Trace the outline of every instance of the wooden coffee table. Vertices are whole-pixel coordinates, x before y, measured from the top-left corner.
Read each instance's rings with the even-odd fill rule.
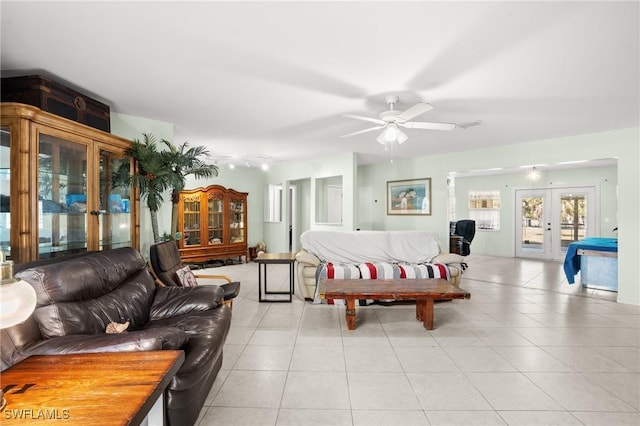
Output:
[[[390,279],[386,280],[354,279],[326,279],[320,281],[320,298],[327,299],[344,299],[346,303],[346,319],[349,330],[354,330],[356,322],[355,301],[360,299],[383,300],[416,300],[416,318],[423,322],[425,329],[430,330],[434,329],[434,300],[467,299],[471,297],[469,293],[451,284],[445,279]]]

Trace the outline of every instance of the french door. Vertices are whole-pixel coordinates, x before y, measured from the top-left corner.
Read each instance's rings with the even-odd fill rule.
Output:
[[[526,257],[557,260],[564,259],[568,245],[572,242],[591,236],[597,236],[597,209],[595,203],[595,187],[566,187],[564,188],[524,190],[516,190],[515,204],[516,220],[515,229],[516,257]]]

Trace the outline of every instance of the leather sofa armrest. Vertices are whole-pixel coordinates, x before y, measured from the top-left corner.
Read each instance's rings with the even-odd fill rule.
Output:
[[[72,335],[57,337],[39,341],[20,350],[22,356],[60,354],[106,352],[143,351],[170,349],[181,349],[187,341],[187,335],[178,328],[163,328],[126,332],[118,334]]]
[[[317,266],[321,263],[319,258],[317,257],[313,254],[309,252],[303,250],[303,251],[298,252],[295,257],[297,262],[298,261],[301,265],[302,264],[313,266]]]
[[[211,285],[192,287],[163,287],[157,288],[150,312],[150,320],[155,320],[173,317],[186,314],[193,312],[199,312],[214,309],[223,304],[224,290],[219,286]]]

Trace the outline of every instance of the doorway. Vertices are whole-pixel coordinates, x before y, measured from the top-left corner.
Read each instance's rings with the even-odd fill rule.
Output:
[[[289,193],[288,214],[289,218],[288,222],[289,226],[288,233],[288,248],[290,253],[297,252],[298,250],[297,244],[298,238],[296,238],[298,234],[298,216],[296,213],[296,207],[298,206],[297,195],[297,186],[294,184],[289,184]]]
[[[569,187],[548,189],[516,190],[515,203],[516,218],[515,225],[515,251],[516,257],[523,257],[556,260],[563,260],[570,243],[590,236],[599,235],[596,226],[598,222],[598,209],[596,205],[595,187]]]

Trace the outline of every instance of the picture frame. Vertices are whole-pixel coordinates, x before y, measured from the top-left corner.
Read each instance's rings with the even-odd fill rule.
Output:
[[[387,215],[431,215],[431,178],[423,178],[418,179],[391,181],[387,181]]]

